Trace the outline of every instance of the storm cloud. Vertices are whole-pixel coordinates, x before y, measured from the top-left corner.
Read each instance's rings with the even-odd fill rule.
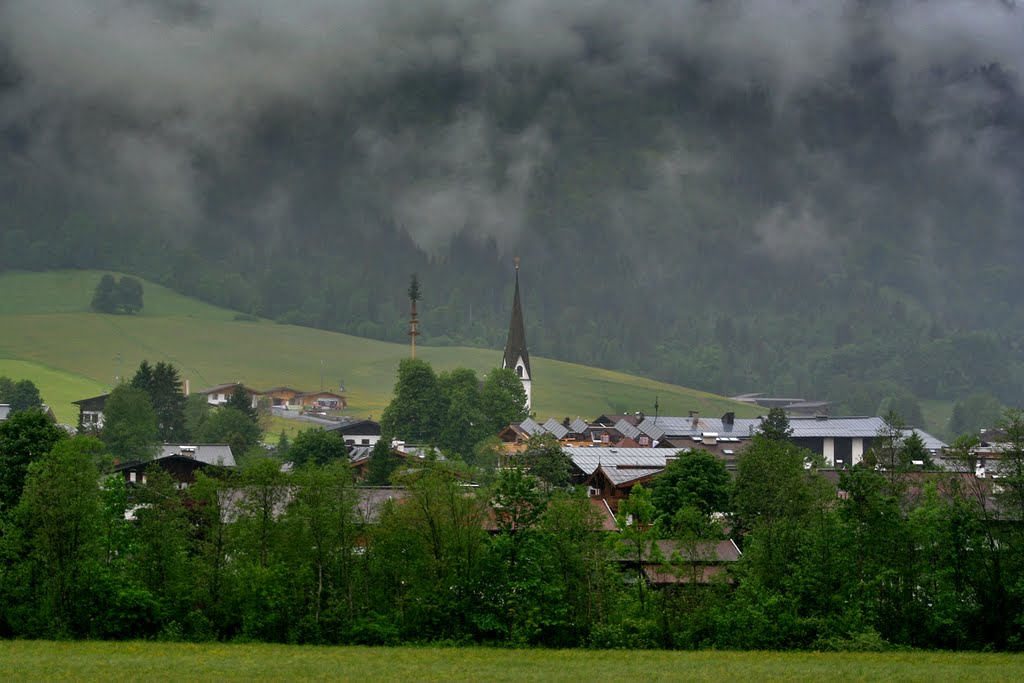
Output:
[[[993,110],[1020,99],[1024,56],[1024,18],[1014,3],[1003,0],[719,0],[592,0],[292,0],[8,0],[0,5],[0,51],[11,75],[0,99],[0,127],[20,132],[19,159],[102,203],[120,202],[157,211],[179,230],[208,221],[209,167],[244,167],[253,135],[268,119],[296,113],[311,135],[321,135],[343,110],[342,131],[370,184],[386,189],[395,224],[402,226],[422,249],[435,253],[455,234],[469,232],[510,248],[528,233],[530,196],[543,182],[539,171],[561,152],[558,133],[573,108],[558,108],[564,85],[536,94],[547,78],[595,91],[630,92],[636,87],[677,88],[681,72],[697,71],[714,92],[767,92],[771,118],[781,126],[798,126],[807,98],[824,90],[857,96],[857,70],[870,68],[892,96],[888,113],[902,125],[919,127],[927,137],[930,158],[950,163],[1003,198],[1006,212],[1016,211],[1018,176],[1005,148],[1019,135],[1018,122],[991,116]],[[603,188],[609,207],[628,215],[622,203],[671,204],[678,187],[665,179],[687,158],[686,174],[714,173],[718,168],[714,143],[693,151],[686,124],[667,116],[656,123],[669,143],[649,159],[644,188]],[[817,255],[832,238],[826,211],[815,198],[794,196],[785,207],[768,200],[751,233],[775,252],[790,238],[814,247]],[[400,91],[424,73],[450,73],[474,85],[458,92],[450,117],[381,119],[364,102]],[[288,222],[295,169],[283,169],[273,192],[252,204],[255,217],[273,203],[276,223]],[[527,98],[539,104],[509,125],[492,104]],[[336,145],[337,136],[325,136],[317,145]],[[352,162],[339,155],[338,168]]]

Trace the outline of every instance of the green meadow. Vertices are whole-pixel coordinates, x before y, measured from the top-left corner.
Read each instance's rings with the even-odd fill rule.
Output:
[[[36,385],[44,399],[52,408],[59,421],[66,424],[77,424],[78,410],[76,406],[72,405],[72,401],[101,394],[109,390],[107,386],[93,379],[70,372],[56,369],[34,362],[20,360],[0,359],[0,375],[18,379],[31,379]]]
[[[787,680],[1008,681],[1024,679],[1024,658],[1015,655],[970,653],[831,653],[608,651],[570,650],[521,650],[474,648],[380,648],[229,644],[180,644],[176,643],[0,641],[0,674],[7,681],[72,680],[134,681],[139,680],[309,680],[378,681],[670,681]]]
[[[142,360],[173,362],[193,389],[239,381],[259,389],[282,385],[308,390],[333,389],[343,379],[352,415],[377,417],[390,400],[398,361],[410,354],[407,346],[267,321],[236,320],[236,312],[205,304],[144,280],[145,308],[139,315],[112,315],[90,312],[88,303],[103,271],[53,271],[41,273],[0,273],[0,362],[21,362],[2,374],[35,380],[43,395],[62,421],[74,422],[71,401],[101,393],[122,377],[131,375]],[[689,409],[716,416],[733,409],[739,416],[755,416],[759,411],[716,395],[616,372],[534,357],[534,409],[541,419],[653,410],[656,397],[662,414],[685,415]],[[482,375],[500,363],[501,349],[419,346],[417,356],[431,362],[438,371],[462,366],[472,368]]]

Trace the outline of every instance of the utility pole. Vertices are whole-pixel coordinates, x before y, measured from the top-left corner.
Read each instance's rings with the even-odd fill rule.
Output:
[[[408,334],[411,338],[411,357],[415,360],[415,340],[418,335],[417,326],[418,325],[416,304],[421,297],[417,275],[412,274],[409,287],[407,291],[411,304],[411,315],[409,323],[410,327]]]

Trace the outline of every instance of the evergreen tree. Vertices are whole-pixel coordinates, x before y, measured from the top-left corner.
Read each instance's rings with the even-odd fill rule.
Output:
[[[390,477],[401,463],[401,458],[393,453],[389,442],[382,438],[374,446],[370,455],[365,483],[374,486],[386,486],[390,484]]]
[[[185,425],[185,398],[181,385],[181,380],[177,370],[173,365],[160,361],[155,366],[150,366],[147,361],[143,360],[131,382],[131,386],[144,390],[149,397],[157,418],[159,439],[167,443],[178,442],[186,438],[187,431]]]
[[[236,384],[224,407],[236,410],[244,414],[255,423],[258,423],[259,414],[257,409],[253,404],[253,400],[242,384]]]
[[[758,432],[770,441],[780,441],[787,440],[791,437],[793,432],[788,417],[782,408],[772,408],[762,420]]]

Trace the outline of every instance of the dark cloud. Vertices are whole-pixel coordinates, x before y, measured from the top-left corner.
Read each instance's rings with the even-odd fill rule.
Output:
[[[422,71],[452,71],[510,93],[504,100],[515,100],[524,74],[559,73],[565,80],[614,90],[646,85],[672,87],[682,64],[700,70],[712,87],[727,93],[757,88],[771,94],[772,117],[797,118],[808,94],[823,89],[857,92],[850,71],[873,64],[893,94],[892,115],[907,125],[920,126],[929,137],[930,154],[993,186],[1008,203],[1016,202],[1017,175],[1002,150],[1015,136],[987,114],[1020,92],[1024,61],[1024,18],[1012,3],[998,0],[834,0],[639,0],[630,3],[610,0],[290,0],[8,0],[0,6],[0,42],[21,78],[15,94],[0,100],[0,122],[34,130],[25,158],[105,202],[122,201],[154,207],[184,225],[203,220],[203,179],[198,157],[229,165],[246,163],[237,156],[268,113],[295,106],[315,119],[348,105],[357,112],[345,122],[373,182],[388,186],[395,218],[426,251],[440,249],[451,235],[470,230],[509,246],[523,235],[539,167],[559,153],[558,114],[541,107],[514,126],[502,123],[479,97],[468,96],[445,121],[383,123],[369,116],[360,121],[359,103]],[[661,154],[651,155],[646,194],[606,188],[611,215],[630,215],[639,196],[670,205],[681,174],[704,174],[717,167],[713,146],[695,151],[680,123],[668,117],[659,123],[668,141]],[[752,230],[765,245],[827,243],[827,206],[796,196],[784,208],[771,201]],[[279,184],[267,199],[277,221],[286,221],[293,189]],[[998,66],[1000,79],[976,77],[976,70]],[[556,101],[559,92],[539,97],[541,103]]]

